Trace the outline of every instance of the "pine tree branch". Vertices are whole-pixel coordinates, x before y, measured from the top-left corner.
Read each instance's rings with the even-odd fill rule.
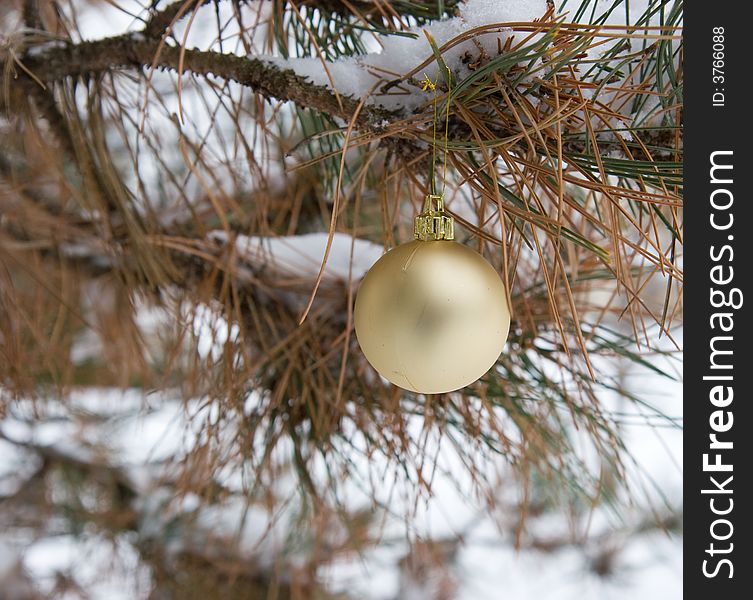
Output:
[[[385,122],[392,122],[405,117],[399,112],[394,112],[378,106],[367,104],[358,111],[359,99],[336,94],[325,86],[315,85],[291,69],[283,69],[272,63],[261,59],[179,47],[163,43],[159,38],[150,38],[138,32],[62,46],[58,43],[39,46],[21,58],[25,69],[16,68],[17,79],[27,86],[39,86],[25,70],[30,71],[40,82],[49,83],[72,77],[80,77],[109,72],[121,68],[159,68],[217,77],[247,86],[268,99],[291,101],[304,108],[309,108],[349,121],[357,111],[356,124],[359,130],[382,134]],[[412,140],[393,138],[385,141],[402,155],[413,155],[420,150]],[[619,144],[606,142],[601,144],[601,151],[622,150]],[[653,134],[644,134],[643,139],[648,145],[665,133],[660,131]],[[580,151],[584,145],[580,142],[565,143],[564,150]],[[498,136],[517,135],[518,131],[497,132]],[[467,139],[465,128],[458,129],[459,139]],[[659,155],[652,158],[659,162],[672,158]]]
[[[109,71],[121,67],[155,67],[204,75],[212,75],[248,86],[268,98],[288,101],[348,120],[355,112],[360,100],[336,94],[325,87],[312,84],[292,70],[282,69],[264,60],[195,49],[183,49],[162,43],[162,38],[175,23],[200,7],[220,0],[175,0],[153,14],[140,32],[62,46],[52,44],[49,49],[35,49],[32,56],[26,55],[22,60],[23,65],[42,82],[47,82]],[[300,4],[318,8],[330,13],[353,15],[352,10],[375,11],[375,4],[356,0],[345,2],[334,0],[302,0]],[[374,125],[397,117],[396,113],[377,107],[365,106],[358,112],[357,123],[361,128],[373,129]],[[435,2],[424,0],[416,3],[419,11],[428,10]],[[28,74],[20,72],[21,78],[29,79]]]
[[[146,37],[143,33],[127,34],[62,46],[58,44],[36,50],[22,57],[23,64],[40,82],[48,83],[71,77],[78,77],[108,72],[120,68],[148,68],[153,65],[158,68],[189,72],[199,75],[220,77],[249,87],[267,98],[288,101],[348,120],[353,116],[359,103],[357,99],[336,95],[326,87],[314,85],[290,69],[283,69],[265,60],[194,49],[184,49],[166,44],[157,39]],[[356,123],[361,128],[378,130],[384,119],[394,120],[398,115],[383,108],[367,105],[360,110]],[[17,77],[28,85],[38,85],[22,69],[17,69]]]
[[[199,7],[219,0],[174,0],[163,8],[154,12],[142,31],[77,43],[47,42],[29,46],[19,60],[7,54],[4,62],[17,61],[4,69],[3,89],[7,89],[11,73],[27,96],[38,97],[41,85],[63,80],[110,72],[120,69],[166,69],[204,76],[214,76],[249,87],[266,98],[293,102],[300,106],[349,121],[356,115],[356,129],[384,136],[386,123],[398,121],[406,116],[400,111],[391,111],[368,103],[358,110],[361,99],[339,95],[327,87],[316,85],[294,71],[262,59],[180,47],[172,41],[166,41],[172,25]],[[403,157],[414,157],[423,152],[412,135],[402,135],[404,129],[398,128],[382,142]],[[344,3],[328,0],[301,0],[301,3],[333,11],[354,9],[352,2]],[[667,132],[657,131],[633,135],[649,146],[660,144]],[[641,148],[636,148],[632,158],[659,162],[672,159],[670,155],[659,152],[652,156],[645,155]],[[464,122],[451,129],[451,139],[466,141],[473,137]],[[492,131],[497,138],[519,138],[520,130],[506,126]],[[615,151],[624,155],[624,148],[616,141],[604,141],[599,144],[601,152]],[[584,143],[574,140],[563,144],[564,153],[584,151]]]
[[[194,10],[211,2],[218,2],[221,0],[173,0],[172,3],[153,13],[147,22],[143,30],[143,34],[148,37],[160,37],[176,22],[182,18],[191,14]]]

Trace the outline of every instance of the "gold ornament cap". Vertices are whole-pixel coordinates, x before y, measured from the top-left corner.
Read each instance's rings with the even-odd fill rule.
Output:
[[[415,217],[414,224],[414,235],[416,240],[428,241],[443,240],[454,240],[454,221],[452,217],[445,214],[443,206],[443,195],[428,194],[426,197],[423,211]],[[436,201],[436,210],[433,208]]]

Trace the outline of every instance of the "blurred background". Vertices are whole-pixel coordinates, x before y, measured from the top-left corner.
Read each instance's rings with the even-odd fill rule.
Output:
[[[11,0],[0,4],[0,59],[4,65],[0,121],[0,598],[184,599],[203,598],[437,599],[680,599],[682,574],[681,228],[682,2],[508,1]],[[366,364],[352,332],[352,304],[359,280],[387,248],[412,238],[412,218],[423,202],[437,107],[447,115],[446,202],[458,225],[458,241],[477,249],[498,269],[509,290],[514,323],[499,363],[477,383],[451,395],[421,396],[391,386]],[[441,80],[440,57],[452,71],[453,85]],[[437,93],[423,88],[422,76],[437,82]]]

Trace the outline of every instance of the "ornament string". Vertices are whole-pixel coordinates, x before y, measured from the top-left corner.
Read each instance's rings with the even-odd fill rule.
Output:
[[[448,153],[450,94],[451,89],[449,68],[441,62],[440,67],[446,70],[445,78],[448,90],[447,94],[445,114],[444,158],[441,193],[437,193],[436,171],[437,133],[439,118],[437,87],[438,80],[433,82],[425,73],[422,82],[424,91],[431,90],[433,94],[432,142],[429,181],[429,192],[426,197],[423,210],[414,218],[414,235],[416,239],[427,241],[432,240],[454,240],[454,226],[452,217],[444,213],[444,195],[446,188],[447,167]]]
[[[436,141],[437,119],[437,90],[436,82],[432,81],[424,72],[424,79],[420,82],[423,84],[422,89],[424,91],[431,90],[433,94],[432,101],[433,105],[432,132],[432,149],[431,164],[429,178],[430,194],[435,195],[436,193],[435,175],[436,155]]]
[[[423,91],[431,90],[433,94],[433,100],[432,154],[430,172],[430,195],[438,195],[443,199],[446,188],[447,167],[448,153],[449,121],[451,89],[451,74],[449,68],[445,65],[446,75],[445,79],[448,87],[445,111],[445,117],[444,146],[443,151],[444,155],[441,193],[437,194],[436,185],[436,160],[437,138],[437,126],[439,118],[437,90],[437,85],[438,81],[432,81],[424,72],[424,78],[421,82]]]

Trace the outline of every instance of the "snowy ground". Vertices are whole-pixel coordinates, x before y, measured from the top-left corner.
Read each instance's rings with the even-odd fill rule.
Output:
[[[603,399],[614,410],[626,410],[623,433],[629,452],[636,460],[628,469],[635,508],[626,507],[619,517],[599,510],[592,517],[589,534],[609,533],[620,552],[612,577],[598,577],[588,566],[589,548],[566,548],[549,554],[533,550],[515,551],[512,541],[485,515],[485,507],[468,496],[469,485],[458,490],[454,478],[463,471],[452,454],[441,450],[439,459],[447,469],[433,482],[434,497],[420,506],[409,524],[415,537],[445,539],[464,537],[451,573],[458,584],[458,598],[472,600],[511,598],[518,600],[598,600],[619,599],[670,600],[681,597],[681,539],[656,532],[644,535],[620,535],[620,528],[651,506],[660,511],[665,502],[675,508],[682,504],[682,437],[679,429],[666,427],[652,419],[651,425],[633,408],[623,406],[617,397]],[[116,415],[100,427],[83,426],[69,419],[50,418],[31,426],[21,420],[6,419],[0,428],[4,436],[59,448],[75,454],[83,452],[81,442],[109,447],[115,463],[122,466],[146,489],[152,476],[146,465],[179,454],[192,444],[191,428],[181,403],[167,397],[143,396],[141,392],[101,389],[74,393],[70,406],[96,414]],[[48,536],[28,544],[26,537],[0,536],[0,580],[4,568],[12,568],[18,559],[41,588],[50,590],[59,572],[72,572],[88,584],[93,599],[138,598],[148,587],[149,575],[138,567],[138,558],[127,542],[115,548],[86,535],[82,541],[69,535]],[[405,584],[397,564],[406,553],[404,520],[388,520],[383,532],[385,543],[350,561],[340,560],[320,574],[335,589],[347,590],[357,598],[380,600],[433,600],[431,586]],[[315,272],[326,242],[326,234],[313,234],[265,244],[251,238],[236,242],[244,255],[302,273]],[[681,418],[681,385],[635,369],[625,381],[632,390],[667,415]],[[262,510],[243,527],[243,546],[267,561],[278,552],[284,533],[268,529],[269,518]],[[223,339],[217,336],[217,326],[209,314],[196,317],[200,353],[220,352]],[[223,529],[232,534],[239,524],[240,507],[227,506],[224,511],[208,510],[201,517],[212,531]],[[23,473],[28,466],[28,457],[0,439],[0,482],[8,473]],[[328,275],[345,281],[348,277],[347,258],[351,247],[349,235],[337,235]],[[363,242],[355,246],[353,274],[357,279],[382,251]],[[570,525],[564,512],[533,524],[544,537],[567,533]],[[158,491],[145,501],[155,506],[142,526],[145,531],[159,531],[165,499]],[[384,498],[397,516],[406,512],[404,501],[398,496]],[[350,494],[354,510],[365,497],[355,488]],[[375,473],[380,465],[370,464]]]
[[[458,598],[472,600],[511,598],[518,600],[620,599],[669,600],[681,598],[681,540],[658,533],[627,538],[613,578],[600,578],[586,568],[582,551],[569,548],[549,555],[534,551],[516,552],[490,521],[481,519],[470,531],[466,528],[483,510],[458,491],[448,477],[441,476],[435,486],[435,497],[426,504],[412,524],[416,534],[441,538],[466,531],[466,541],[459,553],[453,575],[459,583]],[[137,569],[138,559],[126,543],[116,549],[84,537],[83,542],[69,535],[45,537],[26,547],[24,540],[0,535],[0,571],[13,565],[17,557],[43,589],[52,585],[58,572],[72,571],[83,581],[90,581],[92,598],[131,599],[147,587],[148,575]],[[161,405],[150,402],[156,409],[124,418],[118,426],[103,433],[119,460],[136,477],[146,462],[168,456],[185,444],[185,424],[179,404],[167,402]],[[633,471],[636,481],[646,481],[646,475],[659,483],[661,492],[677,503],[681,497],[681,432],[667,428],[655,429],[639,424],[625,429],[628,448],[638,459]],[[334,588],[347,590],[359,598],[382,600],[396,598],[400,584],[397,563],[405,551],[403,542],[382,545],[354,562],[340,562],[323,574]],[[69,423],[53,422],[32,429],[8,420],[2,426],[4,435],[75,450],[73,439],[78,436]],[[78,394],[75,403],[99,410],[114,406],[124,410],[144,405],[139,393],[102,390]],[[274,552],[275,539],[268,539],[259,546],[267,530],[263,513],[245,533],[246,545],[262,555]],[[663,388],[660,404],[676,414],[681,405],[679,385]],[[0,443],[0,464],[6,469],[17,469],[22,456],[6,443]],[[237,521],[232,510],[220,515],[207,515],[210,524],[232,528]],[[595,532],[620,526],[604,514],[597,514],[591,527]],[[399,529],[405,524],[396,522],[386,528],[385,537],[400,540]],[[408,597],[402,584],[404,600],[433,598],[427,590],[415,589],[415,595]],[[547,520],[546,525],[553,533],[566,527],[564,514],[561,522]],[[644,385],[651,386],[657,382],[643,378]],[[660,506],[658,490],[651,497]],[[119,566],[114,571],[108,567],[112,562]]]

